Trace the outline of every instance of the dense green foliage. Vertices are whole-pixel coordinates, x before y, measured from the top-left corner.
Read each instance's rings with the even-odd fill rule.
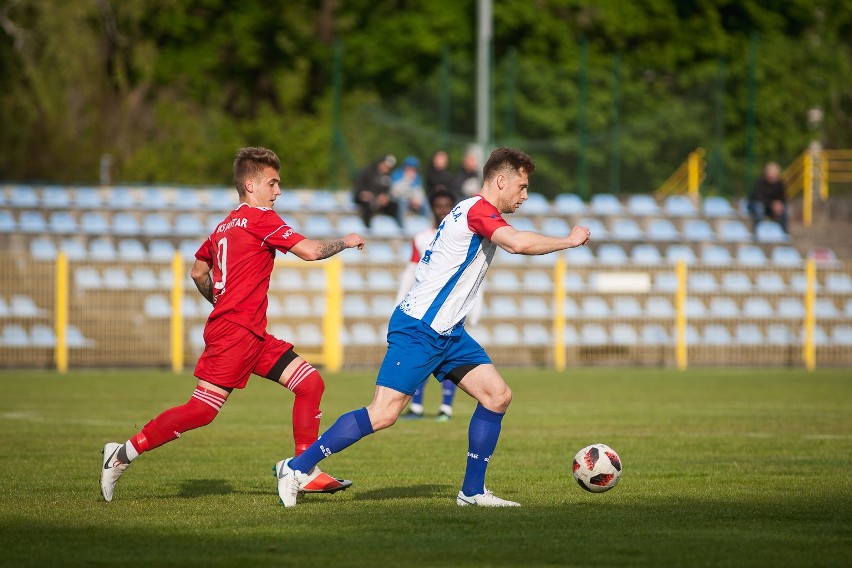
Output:
[[[598,369],[557,372],[531,369],[505,371],[514,395],[486,483],[499,495],[522,502],[522,508],[502,510],[457,507],[454,498],[462,479],[472,402],[460,392],[452,422],[402,421],[322,463],[327,472],[352,478],[356,485],[342,494],[305,496],[294,510],[278,506],[272,464],[292,450],[289,391],[257,378],[229,400],[214,423],[139,458],[120,480],[113,503],[102,503],[97,485],[101,446],[108,440],[126,440],[153,415],[188,398],[194,379],[158,371],[75,372],[63,377],[50,372],[4,372],[0,378],[0,524],[1,565],[18,567],[83,566],[399,566],[848,566],[852,548],[848,533],[852,522],[852,387],[847,370],[724,370]],[[619,451],[625,471],[616,489],[599,496],[582,491],[571,478],[570,461],[577,449],[600,440]],[[375,379],[370,373],[327,374],[323,425],[370,400]],[[428,411],[436,410],[441,390],[433,382],[425,393]]]
[[[475,133],[476,1],[334,0],[143,0],[68,2],[64,0],[3,0],[0,11],[0,178],[96,183],[101,154],[111,154],[114,181],[228,184],[228,164],[237,146],[272,146],[285,160],[287,186],[347,185],[352,169],[387,151],[426,157],[439,146],[450,148],[456,161]],[[644,0],[640,2],[565,0],[499,0],[494,7],[492,136],[494,143],[515,143],[530,150],[540,161],[540,191],[577,190],[577,159],[587,160],[592,190],[647,191],[654,189],[696,146],[708,148],[711,191],[740,192],[749,166],[770,158],[789,163],[813,138],[835,148],[852,146],[852,12],[844,0]],[[810,108],[822,109],[823,120],[810,125],[806,116]],[[344,148],[331,152],[335,128],[341,132]],[[341,47],[341,69],[334,74],[335,44]],[[338,113],[334,86],[342,86]]]

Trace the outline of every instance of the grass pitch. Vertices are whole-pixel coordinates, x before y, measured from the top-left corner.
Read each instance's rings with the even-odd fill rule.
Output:
[[[455,503],[465,464],[467,425],[474,403],[460,392],[452,422],[402,421],[322,463],[325,471],[355,480],[354,488],[338,494],[301,497],[298,508],[286,510],[278,504],[272,464],[292,453],[291,393],[262,379],[253,379],[246,390],[235,393],[212,424],[139,458],[121,479],[113,503],[102,503],[98,488],[99,450],[106,441],[125,441],[158,412],[187,400],[195,379],[159,371],[73,372],[64,377],[45,372],[2,372],[0,380],[0,565],[7,566],[433,566],[848,566],[852,561],[852,381],[848,370],[738,370],[582,369],[563,372],[503,369],[515,395],[486,479],[489,489],[524,506],[510,509],[459,508]],[[598,441],[616,448],[625,464],[621,482],[613,491],[596,495],[581,491],[570,474],[570,460],[578,449]],[[372,373],[326,374],[323,430],[341,413],[364,405],[372,398]],[[427,386],[427,412],[436,412],[441,389],[433,380]]]

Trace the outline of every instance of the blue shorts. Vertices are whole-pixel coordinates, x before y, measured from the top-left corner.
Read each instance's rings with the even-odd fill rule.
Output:
[[[491,360],[481,346],[461,327],[448,336],[441,336],[425,323],[409,316],[397,308],[390,319],[387,338],[388,349],[378,373],[377,384],[410,395],[433,373],[439,382],[444,379],[448,373],[459,367],[470,365],[490,364]]]

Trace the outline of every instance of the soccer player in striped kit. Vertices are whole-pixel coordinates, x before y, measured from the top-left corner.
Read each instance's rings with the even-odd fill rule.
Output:
[[[533,160],[522,151],[510,148],[498,148],[492,152],[483,169],[483,184],[480,193],[457,204],[441,223],[434,239],[418,265],[414,285],[391,316],[388,329],[388,350],[379,371],[373,400],[369,405],[341,416],[321,437],[299,456],[279,461],[275,467],[280,498],[285,507],[295,507],[299,490],[309,479],[308,473],[323,459],[348,447],[364,437],[394,424],[418,386],[432,373],[438,380],[449,379],[478,402],[469,424],[467,461],[464,479],[456,499],[458,506],[518,507],[516,502],[498,497],[484,487],[486,468],[496,447],[503,417],[511,401],[512,392],[483,349],[464,329],[464,323],[498,246],[513,254],[540,255],[584,245],[590,240],[588,227],[575,227],[565,237],[550,237],[535,232],[514,230],[501,215],[515,212],[528,197],[529,176],[536,169]]]
[[[116,482],[136,457],[176,439],[185,432],[211,423],[233,390],[244,388],[252,373],[279,383],[295,393],[292,415],[295,452],[298,456],[317,439],[321,415],[320,406],[324,383],[320,373],[295,353],[292,344],[267,333],[267,297],[276,251],[291,252],[301,259],[311,261],[327,258],[348,248],[364,248],[364,239],[353,232],[339,239],[311,240],[295,231],[271,209],[280,193],[280,159],[269,149],[249,147],[238,151],[233,166],[233,179],[241,202],[217,227],[196,253],[191,275],[200,293],[214,306],[204,329],[205,348],[195,368],[197,384],[188,402],[165,411],[148,423],[124,444],[108,443],[104,446],[100,480],[103,499],[112,501]],[[335,479],[317,468],[310,471],[307,482],[300,489],[306,492],[334,492],[349,487],[352,481]]]

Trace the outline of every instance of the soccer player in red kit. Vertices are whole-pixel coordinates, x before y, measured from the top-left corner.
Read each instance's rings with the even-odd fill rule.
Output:
[[[188,431],[211,423],[233,390],[244,388],[252,372],[279,383],[295,393],[292,417],[296,455],[300,454],[317,439],[321,416],[320,403],[325,384],[318,371],[294,352],[293,345],[266,332],[268,293],[276,251],[290,252],[307,261],[327,258],[348,248],[364,248],[364,239],[353,232],[340,239],[311,240],[296,232],[271,209],[281,192],[279,185],[280,160],[272,151],[261,148],[243,148],[237,154],[233,167],[233,178],[241,203],[217,227],[196,253],[191,275],[200,293],[214,306],[204,329],[205,348],[196,365],[197,384],[187,404],[167,410],[152,420],[124,444],[108,443],[104,446],[101,474],[101,491],[105,500],[111,502],[118,479],[138,455],[168,443]],[[303,488],[305,492],[334,492],[351,486],[351,481],[336,479],[315,468],[310,483]]]

